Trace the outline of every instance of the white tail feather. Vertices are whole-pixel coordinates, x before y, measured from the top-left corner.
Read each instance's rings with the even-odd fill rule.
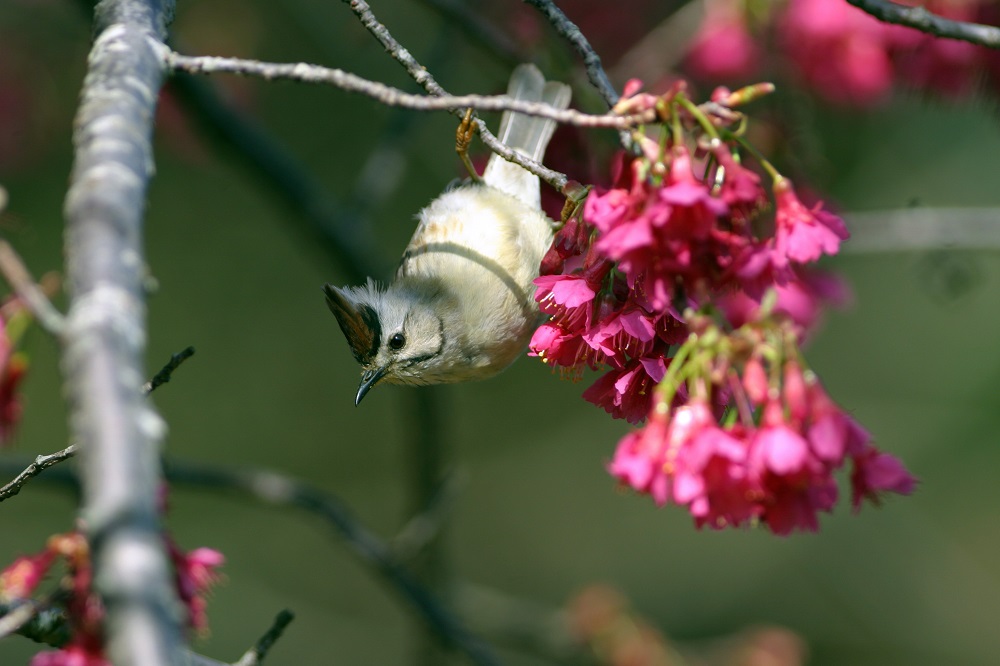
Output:
[[[508,111],[503,114],[498,135],[499,140],[519,153],[540,162],[556,126],[555,121],[534,117]],[[568,85],[558,82],[546,82],[541,72],[533,64],[523,64],[514,69],[509,82],[507,94],[514,99],[545,103],[561,110],[569,105],[571,91]],[[540,208],[540,194],[538,177],[494,154],[490,158],[483,177],[487,184],[511,195],[536,208]]]

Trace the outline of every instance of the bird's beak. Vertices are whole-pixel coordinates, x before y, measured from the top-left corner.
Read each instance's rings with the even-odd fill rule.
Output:
[[[383,378],[386,373],[386,368],[375,368],[364,373],[357,393],[355,405],[359,405],[361,401],[368,392],[373,387]]]

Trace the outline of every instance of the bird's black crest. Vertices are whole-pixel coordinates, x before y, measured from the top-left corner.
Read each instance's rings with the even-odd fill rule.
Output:
[[[381,327],[376,311],[368,305],[356,303],[340,289],[327,283],[324,287],[328,307],[335,316],[356,360],[365,367],[373,361],[379,349],[381,341]]]

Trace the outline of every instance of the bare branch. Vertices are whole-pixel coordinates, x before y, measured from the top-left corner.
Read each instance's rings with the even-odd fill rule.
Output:
[[[0,488],[0,502],[18,494],[25,483],[46,469],[64,461],[76,455],[78,451],[78,445],[74,442],[64,449],[55,453],[39,456],[12,480]],[[172,373],[182,362],[194,354],[194,347],[189,347],[171,356],[171,360],[148,382],[142,387],[143,395],[150,395],[156,388],[169,380]]]
[[[73,457],[78,451],[78,446],[74,443],[62,450],[48,455],[40,455],[12,480],[0,488],[0,502],[18,494],[23,486],[32,478],[36,476],[46,469]]]
[[[143,385],[142,390],[145,395],[149,395],[161,385],[170,381],[173,371],[177,369],[181,364],[195,354],[195,350],[193,346],[189,346],[178,353],[172,354],[170,360],[154,375],[150,381]]]
[[[599,56],[577,25],[570,20],[552,0],[524,0],[524,2],[535,7],[543,14],[559,35],[566,39],[582,59],[590,82],[600,95],[609,109],[614,107],[621,97],[611,83],[603,66]],[[625,127],[619,127],[619,141],[627,151],[635,152],[637,147]]]
[[[35,281],[19,256],[7,241],[0,240],[0,271],[16,293],[41,325],[49,332],[58,338],[62,335],[66,324],[64,316],[54,307],[45,294]]]
[[[386,27],[377,20],[367,4],[362,0],[343,0],[348,4],[365,27],[406,70],[411,77],[432,95],[442,96],[448,94],[434,79],[430,72],[393,38]],[[513,150],[498,140],[481,119],[476,124],[480,137],[487,148],[507,161],[515,163],[531,172],[561,193],[569,180],[564,174],[551,170]],[[451,109],[452,115],[461,118],[465,109]]]
[[[939,37],[959,40],[995,49],[1000,48],[1000,28],[994,26],[951,20],[935,15],[922,6],[907,6],[885,0],[846,0],[852,5],[884,22],[913,28]]]
[[[411,94],[375,81],[368,80],[342,70],[303,63],[270,63],[245,59],[204,56],[199,57],[185,56],[172,52],[167,57],[167,63],[171,68],[195,74],[227,73],[260,77],[266,80],[284,79],[307,83],[325,83],[346,91],[360,93],[388,106],[397,106],[424,111],[446,110],[455,111],[473,108],[482,111],[512,111],[553,120],[557,122],[584,127],[630,128],[656,121],[656,112],[652,109],[632,115],[604,114],[600,115],[588,114],[572,109],[559,109],[544,103],[513,99],[505,95],[487,96],[474,94],[455,96],[448,95],[430,96]]]
[[[565,38],[583,60],[588,77],[591,83],[603,98],[609,109],[616,104],[620,96],[611,84],[603,67],[600,57],[580,30],[551,0],[524,0],[525,3],[534,6],[543,14],[559,35]]]
[[[286,609],[278,613],[269,629],[257,642],[254,647],[248,650],[238,661],[234,662],[233,666],[258,666],[266,656],[272,646],[282,635],[287,627],[294,619],[294,613]]]
[[[63,363],[72,440],[79,443],[83,497],[81,511],[93,562],[93,585],[105,604],[106,654],[118,666],[176,666],[181,663],[181,616],[171,568],[164,552],[158,506],[160,484],[159,454],[164,425],[142,393],[145,344],[144,263],[142,243],[142,219],[153,162],[151,140],[154,111],[164,73],[162,54],[166,24],[173,12],[172,0],[103,0],[95,6],[94,38],[74,130],[75,160],[65,204],[65,248],[70,305],[65,333]]]

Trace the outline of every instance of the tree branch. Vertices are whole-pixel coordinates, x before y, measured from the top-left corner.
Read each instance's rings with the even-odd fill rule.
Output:
[[[40,455],[13,479],[0,488],[0,502],[18,494],[23,486],[32,478],[36,476],[46,469],[64,461],[76,455],[78,448],[75,442],[62,450],[52,454]]]
[[[536,8],[543,14],[559,35],[566,39],[582,59],[590,82],[599,93],[609,109],[615,106],[620,96],[611,83],[602,65],[601,59],[577,25],[570,20],[551,0],[522,0],[527,4]]]
[[[959,40],[995,49],[1000,48],[1000,28],[994,26],[951,20],[935,15],[922,6],[907,6],[885,0],[845,0],[852,5],[880,20],[887,23],[910,27],[935,36]]]
[[[600,57],[576,24],[572,22],[552,0],[522,0],[527,4],[531,5],[541,12],[560,36],[567,40],[583,61],[588,78],[592,85],[598,92],[609,109],[614,107],[621,97],[611,83],[603,67]],[[619,127],[619,142],[628,151],[633,152],[637,150],[631,137],[624,127]]]
[[[402,47],[391,35],[386,27],[377,20],[367,4],[362,0],[344,0],[366,28],[405,69],[413,79],[432,95],[443,96],[448,94],[434,79],[430,72],[417,61],[408,50]],[[480,118],[476,124],[480,138],[488,149],[501,157],[526,169],[561,193],[569,179],[563,174],[547,168],[511,149],[496,138]],[[451,114],[460,118],[464,115],[464,109],[452,109]]]
[[[70,303],[64,340],[63,363],[72,438],[80,447],[83,500],[80,512],[91,550],[94,589],[101,595],[106,613],[104,625],[108,658],[118,666],[175,666],[181,663],[181,618],[171,568],[164,552],[158,510],[160,440],[165,426],[142,394],[142,360],[145,349],[144,261],[141,237],[147,186],[153,167],[151,139],[155,105],[163,78],[162,41],[173,10],[173,0],[103,0],[95,6],[94,39],[74,131],[75,160],[65,204],[66,225],[65,246]]]
[[[255,645],[244,654],[238,661],[234,662],[233,666],[258,666],[263,660],[274,644],[283,634],[288,625],[294,620],[294,613],[286,609],[278,613],[267,632],[257,641]]]
[[[423,111],[447,110],[453,112],[471,107],[480,111],[512,111],[582,127],[630,128],[656,121],[655,109],[629,115],[607,114],[596,115],[583,113],[574,109],[559,109],[544,103],[513,99],[504,95],[487,96],[474,94],[455,96],[450,95],[430,96],[411,94],[375,81],[371,81],[342,70],[304,63],[272,63],[250,60],[209,56],[186,56],[172,52],[166,56],[167,64],[173,69],[195,74],[226,73],[261,77],[266,80],[283,79],[307,83],[325,83],[346,91],[365,95],[387,106],[396,106]]]
[[[143,385],[142,389],[143,395],[149,395],[160,386],[170,381],[173,372],[185,361],[195,354],[195,350],[193,346],[189,346],[179,352],[171,355],[170,360],[147,382]]]
[[[48,332],[57,337],[62,335],[66,324],[64,316],[55,308],[35,281],[21,259],[8,242],[0,239],[0,270],[16,294],[24,303],[36,319]]]
[[[78,451],[78,446],[75,442],[64,449],[55,453],[39,456],[12,480],[0,488],[0,502],[18,494],[25,483],[46,469],[64,461],[76,455]],[[172,373],[182,362],[194,354],[194,347],[189,347],[171,356],[171,360],[148,382],[142,388],[143,394],[148,395],[161,385],[169,380]]]

